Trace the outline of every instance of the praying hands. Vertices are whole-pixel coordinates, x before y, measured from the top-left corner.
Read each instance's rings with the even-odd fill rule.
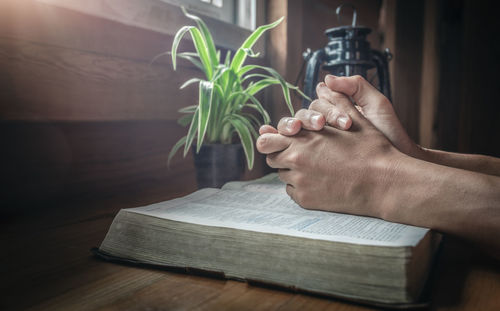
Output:
[[[309,110],[300,110],[294,118],[283,118],[276,129],[268,125],[261,127],[257,147],[260,152],[267,155],[267,162],[271,167],[279,169],[280,179],[287,184],[287,192],[301,207],[376,217],[391,221],[426,227],[465,238],[500,251],[500,239],[491,239],[500,234],[500,160],[492,157],[452,153],[422,148],[410,139],[400,122],[387,98],[361,77],[335,77],[329,75],[317,88],[318,99],[311,103]]]

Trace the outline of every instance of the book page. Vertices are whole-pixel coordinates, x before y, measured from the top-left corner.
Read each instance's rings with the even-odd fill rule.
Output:
[[[223,185],[222,189],[227,190],[237,190],[257,192],[263,192],[281,194],[286,194],[286,185],[279,178],[278,173],[271,173],[260,178],[248,181],[235,181],[229,182]]]
[[[162,218],[208,226],[223,227],[323,240],[369,245],[398,246],[415,246],[423,237],[429,229],[388,222],[374,218],[328,212],[308,210],[302,208],[298,205],[287,195],[206,188],[184,197],[139,208],[127,209],[127,211]]]

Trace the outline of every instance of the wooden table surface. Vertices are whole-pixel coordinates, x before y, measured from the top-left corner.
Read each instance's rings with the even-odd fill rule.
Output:
[[[131,207],[131,202],[117,202],[110,199],[99,203],[61,205],[57,208],[1,214],[1,227],[2,259],[0,271],[2,276],[0,310],[193,310],[374,310],[369,307],[320,297],[255,286],[240,282],[215,279],[201,276],[108,263],[93,257],[89,249],[100,244],[115,214],[120,208]],[[500,263],[475,251],[460,242],[447,240],[437,262],[436,271],[430,285],[432,292],[432,310],[500,310]]]

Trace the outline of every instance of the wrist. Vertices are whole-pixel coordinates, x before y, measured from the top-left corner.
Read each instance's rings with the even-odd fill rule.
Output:
[[[373,172],[375,177],[374,182],[377,186],[373,197],[375,212],[375,217],[390,221],[394,221],[393,211],[396,210],[397,202],[395,202],[397,197],[398,187],[402,181],[401,179],[403,175],[401,171],[405,169],[405,165],[407,165],[407,158],[412,159],[408,155],[395,148],[391,148],[389,152],[372,162],[374,168]]]
[[[410,154],[409,155],[414,158],[425,161],[430,162],[430,154],[429,150],[415,143],[414,143]]]

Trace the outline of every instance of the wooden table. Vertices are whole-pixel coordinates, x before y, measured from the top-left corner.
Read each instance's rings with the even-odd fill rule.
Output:
[[[127,202],[108,199],[97,203],[60,204],[57,208],[39,209],[2,215],[1,222],[2,261],[0,270],[2,275],[0,309],[5,310],[37,309],[44,310],[224,310],[374,310],[365,306],[319,297],[254,286],[239,282],[214,279],[200,276],[107,263],[92,256],[89,249],[100,244],[114,216],[119,209],[150,202]],[[500,263],[476,252],[460,242],[452,241],[445,244],[437,264],[434,278],[430,284],[432,291],[432,310],[500,310]]]

